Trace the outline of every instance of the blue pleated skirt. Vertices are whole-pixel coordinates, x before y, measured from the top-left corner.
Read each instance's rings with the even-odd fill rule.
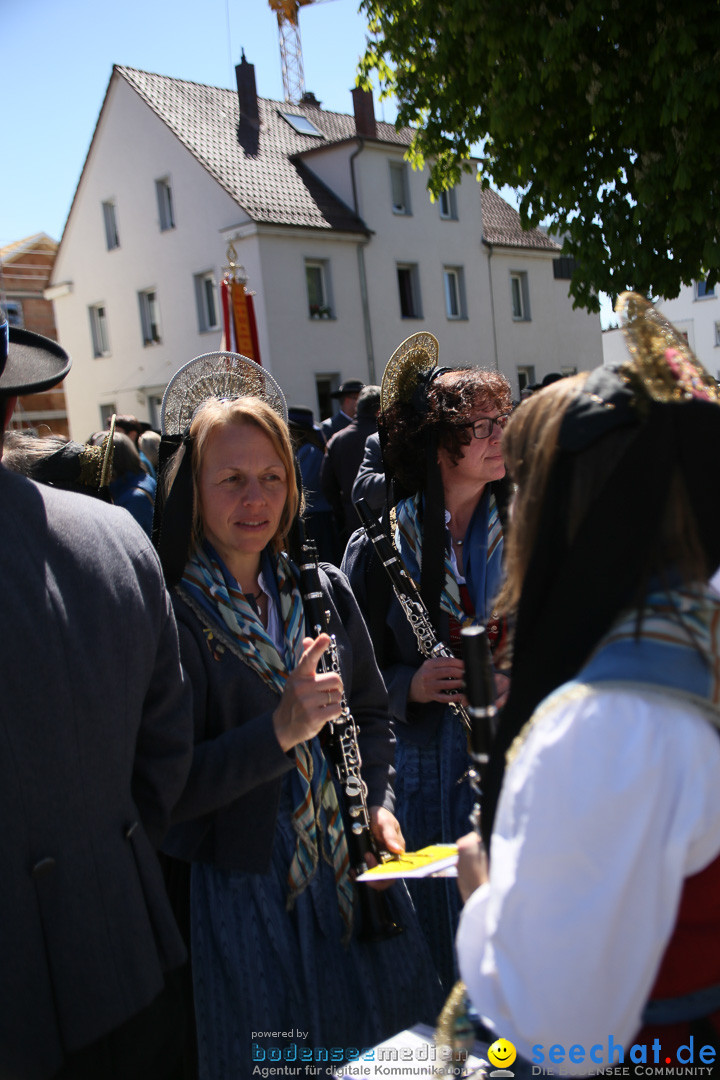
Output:
[[[360,942],[355,934],[348,945],[341,944],[344,930],[338,906],[333,868],[321,857],[314,877],[288,912],[286,879],[295,846],[289,778],[284,783],[270,872],[264,875],[221,870],[209,864],[193,863],[191,877],[191,944],[200,1080],[245,1080],[258,1064],[287,1063],[291,1067],[309,1058],[323,1072],[338,1067],[339,1062],[418,1022],[433,1024],[445,998],[405,886],[398,883],[385,893],[403,933],[378,943]]]
[[[404,740],[402,730],[397,729],[395,768],[396,815],[400,823],[408,850],[416,850],[434,843],[453,843],[471,830],[470,817],[474,799],[467,774],[471,762],[468,754],[465,730],[461,722],[450,709],[446,709],[434,739],[428,744],[419,746]],[[434,879],[408,880],[408,888],[446,995],[459,977],[454,948],[455,934],[462,905],[455,878],[438,878]]]

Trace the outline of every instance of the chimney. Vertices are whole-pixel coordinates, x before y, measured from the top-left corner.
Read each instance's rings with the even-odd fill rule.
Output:
[[[321,108],[322,103],[318,100],[312,91],[305,91],[303,94],[299,102],[300,105],[309,106],[317,108]]]
[[[259,116],[254,65],[247,62],[243,49],[240,64],[235,67],[238,95],[240,118],[241,125],[244,122],[251,124],[254,128],[259,128]]]
[[[367,91],[355,86],[350,93],[352,93],[356,131],[358,135],[373,138],[377,138],[377,132],[372,91]]]

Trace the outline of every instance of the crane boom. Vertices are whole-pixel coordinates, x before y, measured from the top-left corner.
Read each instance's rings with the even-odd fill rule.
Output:
[[[304,76],[299,24],[299,8],[313,2],[313,0],[268,0],[270,8],[276,13],[278,24],[284,97],[287,102],[299,102],[305,93]]]

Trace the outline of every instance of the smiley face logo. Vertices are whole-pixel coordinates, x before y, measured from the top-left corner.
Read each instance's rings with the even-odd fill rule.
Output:
[[[513,1064],[516,1058],[517,1054],[515,1046],[506,1039],[500,1038],[490,1045],[487,1052],[489,1061],[497,1067],[503,1069],[507,1068]]]

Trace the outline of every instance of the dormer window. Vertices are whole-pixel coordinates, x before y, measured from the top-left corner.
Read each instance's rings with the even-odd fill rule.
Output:
[[[323,134],[312,122],[308,117],[303,114],[298,114],[287,112],[282,112],[281,115],[293,128],[298,133],[302,135],[310,135],[324,138]]]

